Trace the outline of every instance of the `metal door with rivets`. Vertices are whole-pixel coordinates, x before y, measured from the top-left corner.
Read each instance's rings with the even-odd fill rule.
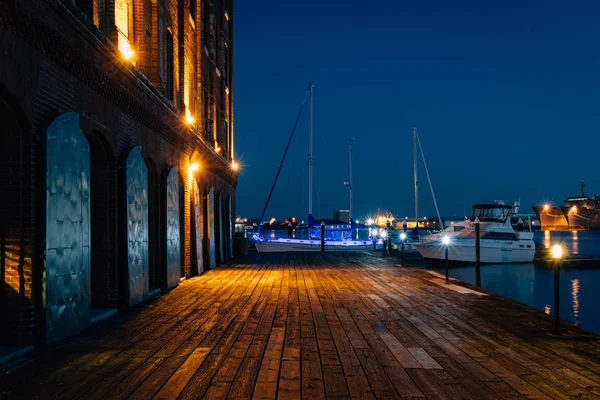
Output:
[[[178,167],[172,167],[167,177],[166,188],[167,193],[166,210],[166,230],[167,288],[176,287],[180,280],[181,274],[181,264],[180,227],[179,190]]]
[[[200,189],[196,181],[192,180],[193,189],[194,197],[194,221],[196,253],[197,265],[197,273],[201,275],[204,271],[204,266],[202,254],[202,241],[201,222],[200,218],[201,214],[201,210]]]
[[[46,341],[51,342],[77,334],[90,324],[91,314],[90,273],[90,147],[79,125],[79,115],[71,112],[62,115],[53,121],[46,131],[46,238],[43,300],[45,308],[46,324]]]
[[[128,285],[129,305],[135,305],[147,299],[149,290],[148,232],[148,177],[146,164],[141,154],[141,147],[133,147],[128,156],[126,162],[127,236],[127,249],[128,273],[127,277]]]

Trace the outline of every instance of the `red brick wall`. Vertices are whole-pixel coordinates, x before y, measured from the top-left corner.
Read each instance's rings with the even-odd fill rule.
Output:
[[[195,110],[201,109],[201,93],[198,80],[198,66],[210,65],[209,72],[214,73],[214,60],[206,63],[200,35],[202,31],[199,1],[194,27],[189,19],[189,0],[134,0],[134,38],[132,42],[136,53],[135,65],[123,60],[116,46],[116,33],[114,25],[114,0],[102,0],[112,12],[90,20],[69,0],[5,0],[0,10],[0,97],[14,99],[10,109],[21,110],[24,130],[20,142],[2,146],[13,153],[18,149],[23,156],[18,163],[23,169],[19,172],[2,174],[3,185],[17,184],[24,192],[23,202],[14,206],[21,212],[10,213],[17,218],[9,224],[12,229],[22,224],[18,244],[6,245],[6,254],[19,261],[16,265],[6,257],[5,280],[9,286],[19,287],[19,298],[11,303],[18,311],[14,320],[9,321],[11,340],[3,337],[1,341],[31,343],[36,332],[43,336],[41,289],[43,273],[45,182],[43,137],[47,126],[60,112],[71,111],[80,113],[81,127],[85,134],[99,136],[115,161],[112,166],[106,166],[107,191],[96,200],[111,221],[106,230],[112,234],[106,241],[107,251],[114,255],[96,275],[101,280],[96,286],[96,305],[113,306],[126,294],[118,291],[120,275],[127,261],[116,256],[125,244],[118,242],[118,230],[125,222],[117,198],[124,189],[117,178],[119,161],[133,146],[141,145],[144,158],[153,160],[159,177],[173,165],[179,166],[184,186],[184,210],[182,267],[186,276],[191,275],[191,182],[188,171],[190,163],[197,162],[202,166],[194,175],[200,186],[211,186],[234,198],[238,175],[231,171],[229,158],[215,154],[213,147],[202,138],[203,115],[197,110],[195,126],[190,127],[185,124],[184,93],[187,76],[190,107]],[[164,11],[165,31],[169,27],[174,39],[174,81],[175,95],[172,102],[165,97],[164,84],[159,75],[159,41],[166,39],[158,33],[158,10],[162,7]],[[154,229],[164,229],[155,209],[152,215]],[[222,86],[215,77],[215,85],[211,90],[218,93]],[[102,26],[106,25],[105,32],[100,32],[93,23]],[[159,190],[164,190],[164,184],[159,183]]]

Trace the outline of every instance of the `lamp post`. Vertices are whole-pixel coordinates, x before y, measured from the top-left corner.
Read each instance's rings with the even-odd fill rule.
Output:
[[[476,286],[481,287],[480,260],[480,221],[477,217],[474,222],[475,222],[475,256],[476,282]]]
[[[559,245],[555,245],[552,249],[552,255],[554,259],[554,335],[560,335],[559,324],[560,317],[559,314],[559,298],[560,266],[560,262],[563,255],[563,248]]]
[[[325,225],[324,221],[321,221],[320,228],[320,248],[321,252],[324,252],[325,250]]]
[[[374,222],[375,221],[371,218],[368,218],[367,220],[367,224],[369,232],[369,236],[372,242],[373,246],[373,247],[372,251],[375,252],[376,248],[376,242],[374,238],[372,227],[372,225]]]
[[[401,265],[404,266],[404,243],[407,237],[406,233],[404,232],[403,231],[400,235],[401,243]]]
[[[450,237],[448,236],[444,236],[442,240],[443,243],[445,248],[445,263],[444,261],[445,267],[445,272],[446,284],[449,284],[449,280],[448,261],[448,250],[450,242]]]

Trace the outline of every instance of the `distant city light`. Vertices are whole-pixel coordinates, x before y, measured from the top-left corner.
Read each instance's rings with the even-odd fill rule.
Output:
[[[370,217],[367,221],[368,226],[369,225],[372,225],[374,222],[375,221],[371,218]]]
[[[451,241],[449,236],[444,236],[442,239],[443,244],[445,245],[449,245]]]
[[[405,234],[404,232],[400,234],[401,241],[402,240],[406,240],[407,237],[406,232]]]
[[[383,230],[380,235],[382,238],[388,237],[387,236],[387,231]]]

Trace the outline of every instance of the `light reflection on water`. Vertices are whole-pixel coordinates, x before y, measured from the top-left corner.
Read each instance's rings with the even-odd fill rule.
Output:
[[[548,314],[553,315],[554,293],[554,274],[551,266],[532,264],[502,264],[482,265],[481,270],[481,282],[483,287],[493,292],[530,306]],[[600,334],[600,315],[597,311],[600,307],[600,263],[596,266],[588,266],[577,268],[565,265],[561,266],[560,279],[560,318],[588,330]],[[570,232],[535,232],[535,239],[546,245],[562,244],[566,249],[568,254],[600,258],[600,232]],[[475,266],[450,266],[450,275],[471,284],[475,284]],[[443,268],[436,268],[436,270],[443,273]]]

